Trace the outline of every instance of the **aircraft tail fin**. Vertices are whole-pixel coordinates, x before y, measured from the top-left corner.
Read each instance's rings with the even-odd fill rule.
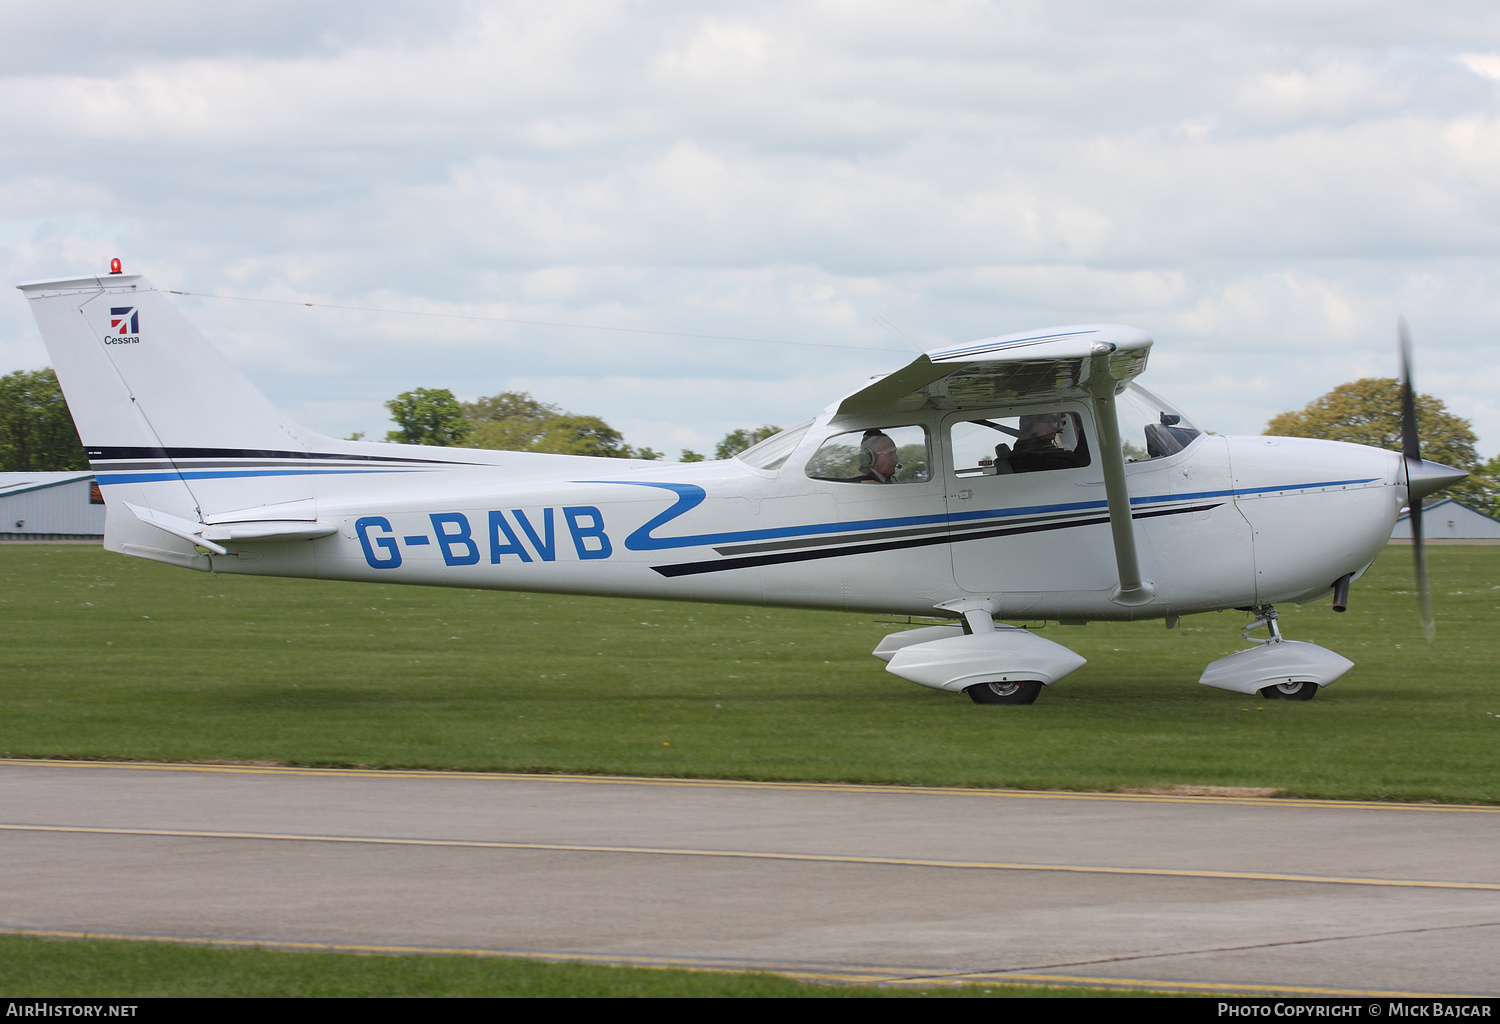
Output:
[[[209,567],[202,550],[218,553],[225,545],[315,538],[327,532],[318,522],[318,504],[389,486],[393,474],[465,472],[505,467],[513,474],[564,476],[601,460],[554,454],[486,452],[335,439],[317,434],[284,417],[175,307],[169,298],[140,275],[115,274],[34,282],[19,285],[28,299],[106,503],[105,548],[200,569]]]
[[[231,487],[236,477],[257,476],[254,504],[294,502],[312,496],[305,475],[247,471],[247,464],[304,459],[325,440],[285,418],[148,280],[134,273],[31,282],[19,286],[30,304],[107,504],[122,500],[186,520],[201,522],[207,513],[245,505],[247,489]],[[123,526],[135,516],[111,516]]]

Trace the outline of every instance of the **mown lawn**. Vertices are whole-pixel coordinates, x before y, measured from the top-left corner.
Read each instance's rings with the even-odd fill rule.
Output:
[[[1492,660],[1500,650],[1500,547],[1438,547],[1430,551],[1439,625],[1436,645],[1423,642],[1416,620],[1408,548],[1392,547],[1352,592],[1350,612],[1335,616],[1327,602],[1281,608],[1288,638],[1316,641],[1354,659],[1357,668],[1309,703],[1253,700],[1196,684],[1205,663],[1240,647],[1241,612],[1186,617],[1173,632],[1156,623],[1047,628],[1045,634],[1091,660],[1029,707],[983,707],[891,677],[868,652],[884,634],[906,625],[865,615],[205,575],[73,545],[0,545],[0,756],[231,761],[1111,790],[1184,786],[1268,787],[1301,796],[1490,802],[1500,800],[1500,693]]]
[[[55,940],[0,934],[0,989],[9,999],[64,998],[271,997],[516,997],[767,998],[790,997],[1043,997],[1152,996],[1160,993],[1035,986],[985,984],[872,987],[805,983],[772,974],[638,968],[550,963],[511,958],[452,955],[385,955],[218,948],[186,944],[92,940]]]

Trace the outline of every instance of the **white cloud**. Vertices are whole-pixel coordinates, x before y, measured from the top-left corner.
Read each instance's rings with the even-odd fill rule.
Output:
[[[1492,53],[1467,53],[1458,55],[1454,59],[1463,66],[1479,76],[1496,81],[1500,81],[1500,54]]]
[[[1224,430],[1258,430],[1266,418],[1359,373],[1389,373],[1394,316],[1405,311],[1418,331],[1424,386],[1475,418],[1484,452],[1500,448],[1492,375],[1500,370],[1500,95],[1500,14],[1478,1],[1418,9],[1394,3],[1119,4],[751,2],[696,6],[482,2],[420,13],[402,4],[227,5],[224,12],[161,0],[131,6],[83,4],[69,27],[22,4],[0,10],[1,265],[16,281],[97,266],[116,254],[169,288],[347,305],[899,349],[873,319],[879,313],[926,346],[1062,321],[1135,321],[1159,338],[1149,381]],[[195,300],[190,312],[276,400],[327,433],[384,432],[382,400],[412,386],[449,386],[467,395],[531,386],[541,398],[610,419],[635,443],[675,450],[738,425],[794,419],[903,356]],[[20,301],[0,307],[0,359],[28,367],[45,359]]]

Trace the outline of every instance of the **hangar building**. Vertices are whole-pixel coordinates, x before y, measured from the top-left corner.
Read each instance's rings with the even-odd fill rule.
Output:
[[[0,540],[102,540],[104,532],[105,506],[92,472],[87,471],[40,473],[0,473]]]
[[[1434,542],[1468,543],[1481,542],[1500,543],[1500,521],[1450,497],[1423,507],[1423,526],[1424,540]],[[1411,541],[1412,535],[1409,514],[1404,514],[1398,519],[1390,540],[1398,543]]]

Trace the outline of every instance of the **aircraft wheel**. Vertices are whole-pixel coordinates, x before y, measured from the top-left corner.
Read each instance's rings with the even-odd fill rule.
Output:
[[[1311,700],[1316,694],[1319,688],[1316,683],[1308,681],[1277,684],[1263,688],[1258,693],[1265,699],[1283,699],[1301,701]]]
[[[989,682],[972,685],[964,689],[973,702],[979,704],[1032,704],[1039,694],[1043,684],[1039,681],[1021,681],[1019,682]]]

